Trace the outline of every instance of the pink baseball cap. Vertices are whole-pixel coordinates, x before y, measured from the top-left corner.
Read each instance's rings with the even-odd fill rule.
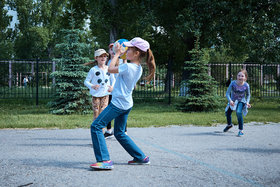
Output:
[[[145,40],[139,37],[136,37],[134,38],[128,42],[123,42],[123,44],[127,47],[136,47],[142,51],[147,52],[147,51],[150,47],[150,44]]]

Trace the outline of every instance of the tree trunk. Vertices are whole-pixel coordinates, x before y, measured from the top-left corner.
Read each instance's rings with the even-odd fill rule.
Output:
[[[112,26],[110,30],[110,43],[112,43],[116,41],[117,39],[117,29],[115,25],[113,23]],[[116,6],[117,0],[109,0],[109,1],[112,6],[112,16],[116,15]]]

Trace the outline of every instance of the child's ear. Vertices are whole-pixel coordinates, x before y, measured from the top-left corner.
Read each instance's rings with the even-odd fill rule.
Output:
[[[135,53],[138,57],[140,54],[141,53],[137,50],[136,49]]]

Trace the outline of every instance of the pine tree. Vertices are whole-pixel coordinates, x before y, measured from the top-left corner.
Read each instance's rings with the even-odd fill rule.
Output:
[[[56,82],[55,86],[56,92],[54,96],[54,100],[48,103],[50,107],[50,112],[54,114],[63,114],[82,113],[82,114],[91,112],[91,105],[89,93],[88,88],[84,86],[84,81],[87,75],[88,67],[83,65],[85,63],[89,61],[89,58],[83,56],[84,52],[89,48],[89,45],[79,42],[82,31],[78,29],[74,29],[75,23],[73,16],[73,10],[71,15],[70,21],[72,29],[63,29],[62,32],[64,36],[63,42],[56,45],[56,49],[58,50],[60,58],[53,59],[58,66],[58,70],[52,73],[55,78]]]
[[[191,53],[192,59],[193,60],[185,62],[186,66],[185,69],[191,73],[190,77],[186,84],[188,88],[188,94],[185,100],[181,106],[181,110],[186,112],[187,111],[213,111],[220,107],[220,99],[216,93],[216,83],[212,77],[208,75],[208,61],[205,57],[203,52],[200,48],[199,43],[199,35],[195,43],[195,48],[189,52]]]

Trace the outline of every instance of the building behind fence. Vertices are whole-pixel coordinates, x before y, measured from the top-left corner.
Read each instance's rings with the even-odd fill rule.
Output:
[[[43,98],[51,98],[55,91],[55,79],[50,76],[51,73],[55,71],[57,67],[55,62],[47,61],[21,61],[12,61],[0,61],[0,71],[1,75],[0,80],[0,98],[4,99],[7,98],[27,98],[31,99],[36,97]],[[231,78],[236,79],[237,72],[242,68],[245,68],[248,72],[248,79],[247,81],[250,85],[252,97],[280,97],[280,84],[279,86],[280,78],[280,64],[271,64],[263,65],[250,63],[252,64],[208,64],[208,74],[212,76],[217,82],[217,94],[224,97],[227,89],[226,83]],[[134,98],[153,98],[158,99],[182,97],[187,96],[188,90],[187,84],[182,79],[183,72],[171,73],[168,68],[158,66],[156,72],[154,79],[148,84],[142,79],[138,82],[134,92]],[[23,79],[27,77],[28,81],[25,87]],[[146,72],[146,68],[144,68],[144,77]]]

